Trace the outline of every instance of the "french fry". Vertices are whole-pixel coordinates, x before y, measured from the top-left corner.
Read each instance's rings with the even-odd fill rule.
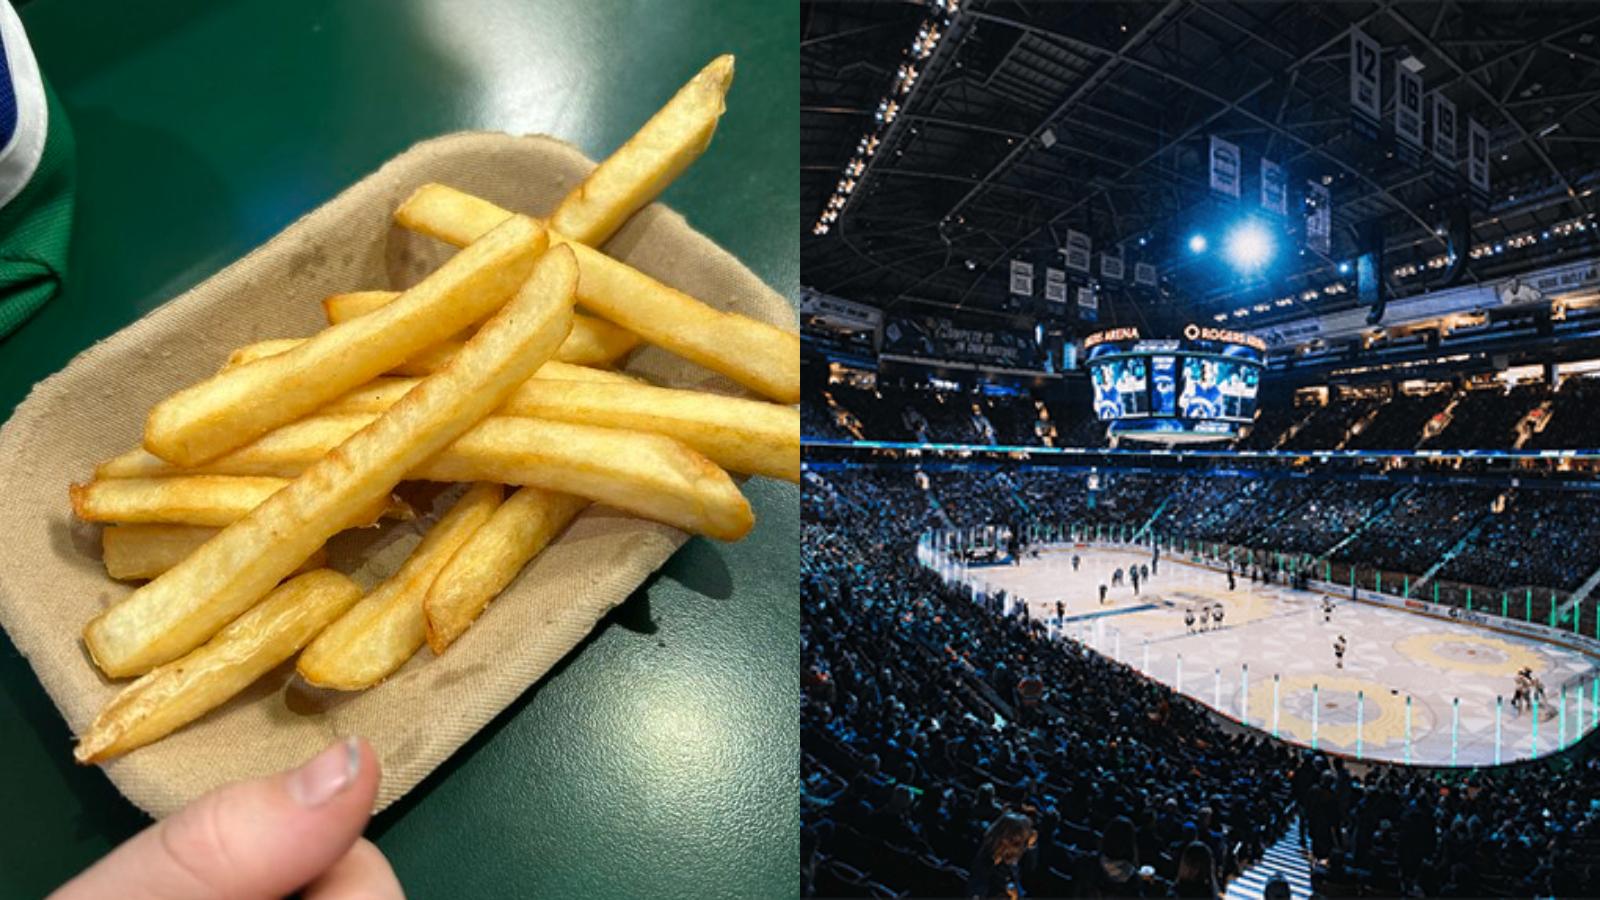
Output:
[[[409,470],[407,479],[453,482],[488,481],[571,493],[692,532],[724,540],[737,540],[754,524],[749,504],[724,470],[677,440],[654,434],[527,418],[493,417],[483,420],[439,454]],[[374,420],[374,414],[312,417],[277,430],[253,444],[192,470],[181,470],[143,451],[135,451],[101,465],[107,485],[122,478],[204,474],[249,475],[291,478],[308,469]]]
[[[548,242],[544,228],[532,220],[520,216],[473,243],[384,309],[326,330],[283,353],[222,372],[159,403],[148,416],[144,446],[157,455],[183,465],[196,465],[243,445],[281,425],[297,419],[448,338],[500,308],[524,281]]]
[[[639,338],[626,330],[602,319],[575,313],[572,331],[557,353],[556,359],[563,362],[586,366],[613,365],[638,346]],[[340,324],[379,309],[399,296],[398,292],[378,291],[364,291],[332,295],[323,301],[325,314],[330,324]],[[413,363],[408,361],[405,368],[415,371],[430,364],[426,358]],[[446,342],[447,347],[458,348],[460,341]]]
[[[499,506],[490,519],[467,539],[433,580],[422,605],[425,616],[426,639],[434,654],[442,654],[476,619],[492,599],[508,586],[518,573],[588,505],[588,499],[524,486]]]
[[[586,308],[650,342],[783,404],[799,403],[799,335],[739,314],[720,311],[597,251],[551,231],[551,242],[572,247],[581,272],[577,301]],[[437,183],[420,187],[396,210],[395,219],[402,227],[460,246],[512,214],[487,201]]]
[[[214,527],[164,524],[107,525],[102,531],[102,557],[108,576],[118,580],[149,580],[174,566],[216,534],[219,529]],[[293,575],[323,566],[326,561],[326,551],[319,548]]]
[[[281,338],[266,340],[247,345],[231,352],[222,370],[224,371],[269,357],[280,355],[299,346],[305,342],[306,338]]]
[[[84,640],[97,665],[112,678],[139,674],[193,650],[254,603],[366,507],[382,498],[407,474],[468,431],[553,354],[569,330],[577,270],[569,252],[555,248],[540,257],[526,281],[501,311],[480,329],[446,369],[424,380],[395,406],[326,455],[313,460],[299,477],[179,564],[90,621]],[[528,230],[518,223],[512,229],[524,235]]]
[[[501,504],[503,490],[499,484],[480,483],[469,489],[431,529],[398,570],[319,635],[306,649],[296,665],[301,676],[314,685],[342,690],[359,690],[372,686],[396,671],[422,646],[425,636],[423,601],[431,584],[457,551],[489,520]]]
[[[503,415],[655,433],[676,439],[729,471],[773,477],[798,483],[800,466],[799,408],[754,400],[640,384],[609,384],[531,380],[518,388],[498,411]]]
[[[386,377],[374,380],[318,410],[318,415],[339,415],[353,413],[376,413],[385,410],[417,384],[418,378]],[[644,383],[634,377],[617,372],[550,361],[545,364],[528,383],[539,381],[569,381],[624,385],[635,385]]]
[[[399,296],[399,292],[383,290],[369,290],[334,294],[324,299],[322,303],[325,317],[330,325],[339,324],[369,313],[386,305]],[[457,336],[464,338],[465,334]]]
[[[482,198],[442,184],[430,183],[418,188],[397,208],[394,215],[396,223],[407,229],[455,246],[463,246],[497,225],[512,213]]]
[[[209,475],[179,475],[175,477],[113,479],[70,486],[69,493],[74,512],[83,521],[113,523],[154,523],[220,527],[234,523],[288,484],[288,479],[277,477],[240,477]],[[366,505],[352,524],[372,524],[382,517],[411,518],[412,509],[397,498],[383,497]]]
[[[550,226],[575,241],[591,246],[600,246],[633,214],[651,202],[708,147],[725,105],[724,99],[734,75],[734,57],[722,54],[705,67],[620,148],[600,164],[577,188],[567,195],[550,219]]]
[[[658,433],[678,440],[730,471],[798,481],[800,462],[799,411],[794,407],[740,398],[639,384],[542,380],[535,377],[518,388],[495,414]],[[416,382],[402,379],[381,379],[382,383],[354,392],[320,411],[322,415],[379,413],[398,400]]]
[[[391,370],[393,374],[404,376],[425,376],[443,369],[462,347],[463,341],[451,339],[443,341],[401,362]],[[233,350],[221,372],[225,372],[261,359],[279,356],[306,343],[308,338],[269,339]]]
[[[533,377],[557,380],[587,380],[635,383],[640,380],[635,377],[587,365],[550,360]],[[395,368],[393,374],[400,376],[424,376],[442,370],[460,349],[461,341],[445,341],[404,362]],[[282,353],[305,342],[303,338],[287,338],[263,341],[241,347],[231,353],[224,370]]]
[[[73,754],[79,763],[97,763],[158,740],[226,702],[284,661],[360,599],[362,589],[349,578],[333,570],[316,569],[282,584],[205,644],[183,656],[156,668],[126,687],[100,711],[88,732],[81,737]]]

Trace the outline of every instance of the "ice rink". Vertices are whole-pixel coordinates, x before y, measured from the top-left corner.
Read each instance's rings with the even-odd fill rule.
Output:
[[[1147,549],[1058,546],[1045,548],[1019,563],[970,569],[967,579],[1027,600],[1031,615],[1235,718],[1303,744],[1367,759],[1406,762],[1409,697],[1409,761],[1429,765],[1482,765],[1496,762],[1496,697],[1504,697],[1500,720],[1500,759],[1504,762],[1552,753],[1594,727],[1596,720],[1596,661],[1583,653],[1522,636],[1335,596],[1330,622],[1324,623],[1323,592],[1294,590],[1283,584],[1253,584],[1244,576],[1230,592],[1223,572],[1163,556],[1157,570],[1136,595],[1127,581],[1109,589],[1107,604],[1098,602],[1098,584],[1110,585],[1113,570],[1153,561]],[[1515,712],[1511,705],[1515,672],[1530,666],[1548,691],[1536,724],[1530,711]],[[1226,613],[1222,628],[1187,633],[1183,610],[1221,603]],[[1336,667],[1333,644],[1342,634],[1348,645],[1342,669]],[[1072,555],[1080,556],[1080,570],[1072,571]],[[1057,626],[1057,602],[1066,612]]]

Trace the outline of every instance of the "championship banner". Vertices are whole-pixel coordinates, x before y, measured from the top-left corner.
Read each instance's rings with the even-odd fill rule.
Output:
[[[1086,321],[1096,321],[1098,317],[1098,298],[1093,288],[1088,286],[1079,286],[1076,292],[1079,317]]]
[[[1286,174],[1282,166],[1264,158],[1260,162],[1260,204],[1263,209],[1281,216],[1287,215],[1287,197]]]
[[[1120,248],[1115,255],[1108,251],[1101,251],[1101,276],[1109,280],[1123,281],[1125,272],[1124,259]]]
[[[1446,171],[1454,172],[1457,165],[1457,123],[1455,105],[1444,97],[1441,93],[1435,92],[1433,104],[1433,131],[1432,152],[1436,163]]]
[[[1420,162],[1425,150],[1423,108],[1423,85],[1421,76],[1397,60],[1396,65],[1396,86],[1397,90],[1394,119],[1395,134],[1403,152],[1414,162]]]
[[[932,360],[959,361],[1021,369],[1037,369],[1037,346],[1031,334],[966,327],[946,318],[931,316],[892,318],[884,330],[883,352]]]
[[[1331,253],[1331,198],[1329,188],[1315,180],[1307,181],[1305,228],[1307,246],[1325,257]]]
[[[800,309],[803,316],[820,320],[834,326],[854,331],[870,330],[874,331],[882,324],[882,311],[873,307],[818,292],[802,287],[800,295]]]
[[[1149,263],[1140,262],[1135,264],[1134,271],[1134,283],[1139,286],[1154,287],[1158,285],[1158,275],[1156,267]]]
[[[1380,49],[1377,41],[1358,28],[1352,28],[1350,34],[1350,101],[1355,121],[1368,136],[1375,137],[1381,116],[1381,94],[1379,72]]]
[[[1010,265],[1009,290],[1012,295],[1033,296],[1033,263],[1017,260],[1011,260]]]
[[[1092,251],[1092,243],[1090,237],[1085,233],[1068,229],[1067,234],[1066,246],[1063,250],[1064,262],[1065,267],[1087,275],[1090,271]]]
[[[1044,297],[1047,302],[1053,305],[1064,307],[1067,302],[1066,272],[1060,269],[1046,267],[1045,274]]]
[[[1468,140],[1468,154],[1467,167],[1469,186],[1480,201],[1487,201],[1490,189],[1489,146],[1489,130],[1475,119],[1469,118],[1467,130]]]
[[[1241,194],[1241,160],[1239,146],[1215,136],[1210,137],[1210,186],[1212,190],[1238,199]]]

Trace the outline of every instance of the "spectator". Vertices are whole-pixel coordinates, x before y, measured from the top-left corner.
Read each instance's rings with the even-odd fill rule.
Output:
[[[1180,858],[1177,877],[1168,896],[1186,898],[1204,898],[1208,900],[1218,900],[1220,893],[1218,889],[1211,849],[1204,843],[1197,841],[1191,843],[1184,848]]]
[[[1084,896],[1095,897],[1137,897],[1144,896],[1139,870],[1139,859],[1136,830],[1132,821],[1124,816],[1118,816],[1109,823],[1102,834],[1097,858],[1086,861],[1081,877]]]
[[[1029,817],[1016,813],[1005,813],[994,820],[987,829],[971,866],[966,895],[973,898],[1007,897],[1014,898],[1021,895],[1020,860],[1036,844],[1038,836]]]

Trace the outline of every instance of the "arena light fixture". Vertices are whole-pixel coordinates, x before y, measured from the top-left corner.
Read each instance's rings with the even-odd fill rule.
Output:
[[[1203,234],[1197,233],[1188,238],[1187,246],[1192,253],[1201,254],[1205,252],[1208,246],[1207,238]]]
[[[1252,271],[1260,269],[1269,262],[1275,250],[1275,243],[1271,234],[1261,223],[1251,220],[1236,225],[1226,236],[1224,251],[1230,263],[1236,268],[1242,271]]]
[[[934,15],[921,24],[910,46],[904,53],[908,60],[898,65],[887,96],[881,98],[875,109],[872,129],[862,136],[857,146],[855,155],[845,166],[845,175],[812,228],[812,235],[825,235],[830,231],[832,223],[844,209],[859,178],[863,177],[881,141],[902,111],[925,68],[918,65],[930,58],[946,34],[961,8],[961,0],[929,0]]]
[[[1338,270],[1339,274],[1349,274],[1351,267],[1348,261],[1343,261],[1338,264]]]

